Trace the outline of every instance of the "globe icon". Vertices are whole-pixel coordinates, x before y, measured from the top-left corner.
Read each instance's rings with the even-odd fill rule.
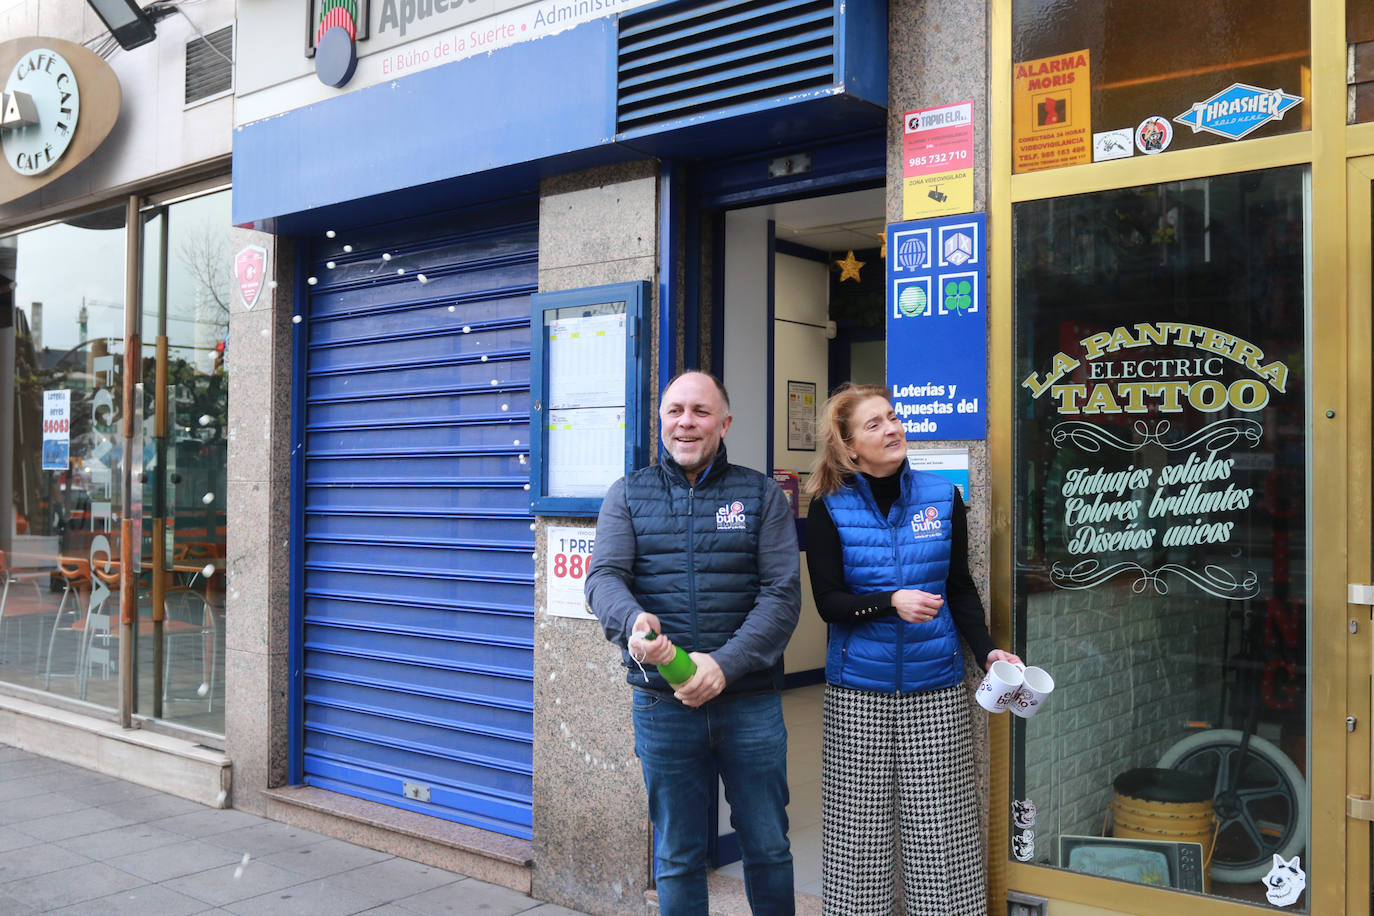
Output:
[[[923,240],[913,235],[903,240],[898,247],[898,263],[901,268],[908,269],[913,269],[921,266],[925,263],[927,246]]]
[[[924,314],[928,305],[928,296],[923,288],[914,285],[906,288],[899,295],[897,304],[901,313],[909,317],[915,317]]]

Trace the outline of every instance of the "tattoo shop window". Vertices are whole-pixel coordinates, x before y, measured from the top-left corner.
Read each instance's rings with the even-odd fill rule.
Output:
[[[1058,690],[1037,716],[1014,722],[1013,856],[1022,861],[1264,904],[1276,892],[1294,912],[1308,906],[1298,873],[1306,870],[1309,798],[1305,768],[1310,719],[1307,676],[1309,538],[1306,526],[1305,168],[1298,166],[1022,203],[1014,207],[1016,364],[1014,633],[1018,654],[1053,675]],[[1264,884],[1277,856],[1285,863],[1278,887]]]

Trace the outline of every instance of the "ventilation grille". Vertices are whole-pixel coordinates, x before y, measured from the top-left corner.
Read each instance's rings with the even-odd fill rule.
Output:
[[[641,132],[652,126],[751,103],[762,103],[786,95],[833,86],[835,79],[835,2],[828,0],[721,0],[717,2],[674,4],[622,15],[619,20],[617,123],[618,132]]]
[[[233,85],[232,59],[233,47],[233,26],[226,26],[203,37],[197,36],[187,43],[185,61],[185,105],[231,90]]]

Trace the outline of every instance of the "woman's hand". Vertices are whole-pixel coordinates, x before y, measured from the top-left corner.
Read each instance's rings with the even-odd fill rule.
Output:
[[[988,655],[984,665],[985,670],[989,669],[993,663],[1000,660],[1008,662],[1014,665],[1019,665],[1024,666],[1022,660],[1016,655],[1001,649],[993,649]]]
[[[893,605],[901,619],[910,623],[923,623],[932,620],[939,612],[944,603],[943,596],[914,589],[902,589],[893,593]]]

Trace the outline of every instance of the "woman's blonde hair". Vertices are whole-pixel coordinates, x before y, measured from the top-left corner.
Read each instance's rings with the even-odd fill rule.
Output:
[[[806,493],[813,498],[827,495],[840,489],[848,478],[858,473],[858,468],[851,456],[849,441],[853,435],[852,423],[854,411],[860,402],[873,397],[882,397],[890,403],[893,397],[890,388],[877,385],[858,385],[844,383],[833,391],[824,406],[820,426],[818,453],[805,487]]]

